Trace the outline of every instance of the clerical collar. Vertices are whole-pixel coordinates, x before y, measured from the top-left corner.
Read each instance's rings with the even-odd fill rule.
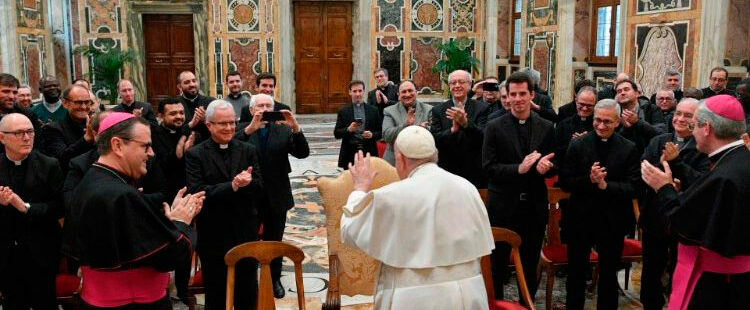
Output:
[[[675,135],[675,140],[678,142],[685,142],[685,138],[680,137]]]
[[[182,97],[191,102],[194,102],[199,96],[199,94],[196,94],[192,99],[188,97],[187,97],[183,92]]]
[[[227,144],[218,144],[220,149],[227,149],[229,145]]]
[[[744,144],[743,140],[738,140],[733,142],[732,142],[725,145],[712,152],[709,154],[709,158],[713,157],[718,154],[726,150],[734,147],[739,146]]]
[[[57,111],[62,105],[61,100],[58,99],[58,101],[54,103],[48,103],[45,101],[42,102],[44,107],[51,113],[53,113]]]
[[[520,119],[511,113],[512,118],[517,121],[517,123],[521,125],[525,125],[526,123],[530,121],[531,117],[531,115],[525,119]]]
[[[6,157],[9,161],[14,163],[16,167],[17,166],[21,166],[22,165],[24,160],[28,157],[28,155],[23,158],[19,161],[12,160],[10,157],[9,158],[6,152]]]
[[[587,121],[588,117],[579,117],[581,119],[579,120],[583,122]]]
[[[237,99],[242,96],[242,93],[240,92],[236,94],[237,95],[231,93],[227,96],[231,99]]]
[[[162,123],[162,127],[170,134],[174,134],[178,131],[175,129],[173,129],[167,126]]]

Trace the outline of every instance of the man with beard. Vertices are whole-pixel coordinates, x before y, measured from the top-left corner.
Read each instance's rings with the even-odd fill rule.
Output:
[[[25,115],[31,121],[35,131],[34,148],[40,150],[44,147],[42,132],[42,123],[36,117],[36,116],[23,109],[15,103],[19,85],[19,81],[12,75],[4,73],[0,73],[0,118],[11,113],[19,113]]]
[[[349,82],[349,93],[352,103],[343,105],[338,111],[334,133],[335,139],[342,139],[338,162],[338,167],[344,169],[348,168],[349,163],[353,162],[355,154],[360,150],[367,154],[378,155],[376,143],[381,136],[382,121],[375,106],[367,104],[363,102],[364,82],[357,80]]]
[[[199,133],[195,140],[199,142],[210,136],[205,121],[205,110],[210,102],[216,99],[201,95],[198,89],[198,82],[194,74],[189,71],[183,71],[178,75],[177,82],[177,87],[181,94],[178,98],[182,103],[185,110],[185,120],[188,120],[188,126],[190,130]]]
[[[4,153],[0,159],[0,224],[0,282],[0,290],[5,301],[4,308],[13,309],[58,309],[55,297],[55,276],[58,265],[60,241],[60,227],[57,220],[63,216],[63,209],[60,193],[63,175],[56,159],[45,156],[33,149],[35,133],[31,122],[25,115],[11,112],[0,120],[0,142],[4,147]]]
[[[59,80],[53,76],[46,76],[39,80],[39,90],[43,95],[43,100],[34,104],[30,111],[37,118],[42,122],[46,124],[52,122],[64,120],[67,114],[67,109],[63,108],[60,98],[61,96],[61,88]]]
[[[617,119],[621,119],[621,126],[618,130],[618,133],[627,139],[635,143],[639,154],[641,154],[652,138],[667,131],[661,129],[655,125],[664,122],[661,112],[647,101],[642,106],[639,102],[638,98],[640,94],[636,83],[631,80],[622,80],[615,85],[616,93],[616,100],[621,107],[622,115]]]
[[[231,71],[227,73],[225,81],[227,86],[229,90],[229,93],[225,99],[233,105],[235,113],[239,120],[243,109],[249,106],[251,94],[242,90],[243,82],[242,77],[239,71]]]
[[[201,231],[198,235],[198,252],[201,262],[205,291],[205,308],[210,309],[220,309],[225,308],[227,266],[224,261],[224,256],[228,250],[242,243],[258,240],[259,212],[263,195],[260,167],[256,148],[248,143],[234,139],[236,123],[233,106],[228,102],[223,100],[214,100],[206,109],[205,120],[210,136],[201,143],[185,151],[186,181],[189,192],[205,191],[206,195],[203,210],[196,219],[196,227]],[[257,287],[256,274],[257,266],[252,260],[243,260],[236,265],[236,275],[234,309],[251,309],[255,307]]]
[[[394,83],[389,80],[388,70],[384,68],[378,68],[373,72],[376,83],[376,88],[368,92],[367,103],[377,107],[379,112],[380,118],[382,120],[384,116],[384,109],[389,106],[396,104],[398,100],[398,87]]]
[[[17,101],[16,101],[19,106],[20,107],[27,111],[32,107],[32,99],[31,88],[27,85],[23,85],[18,88],[17,99]]]
[[[383,159],[392,165],[396,164],[393,151],[393,144],[401,130],[412,125],[418,125],[428,129],[429,123],[429,115],[432,107],[428,104],[417,101],[416,87],[413,81],[409,80],[403,80],[398,88],[399,104],[395,104],[384,109],[384,114],[382,130],[383,130],[383,140],[388,144]]]
[[[728,81],[728,72],[725,68],[721,67],[714,67],[710,72],[710,82],[709,86],[701,90],[703,94],[703,99],[706,99],[716,95],[724,94],[732,96],[736,96],[735,92],[726,88]]]
[[[276,82],[276,77],[271,73],[261,73],[256,79],[256,91],[260,94],[265,94],[274,97],[275,88]],[[244,108],[241,113],[240,122],[251,122],[253,116],[250,112],[250,108]],[[291,107],[283,103],[274,100],[274,111],[278,111],[287,110],[291,111]]]
[[[568,222],[577,224],[567,226],[568,234],[567,252],[568,270],[566,309],[579,310],[584,309],[586,280],[585,276],[592,247],[596,249],[599,259],[599,276],[596,305],[598,309],[618,309],[619,287],[617,280],[617,271],[620,265],[625,235],[635,226],[631,200],[637,196],[639,154],[634,143],[626,139],[615,132],[620,123],[621,107],[617,102],[611,99],[603,99],[598,102],[594,108],[593,124],[594,130],[572,141],[566,155],[560,179],[562,189],[571,193],[567,214]]]
[[[674,93],[674,99],[675,103],[680,102],[683,97],[683,92],[681,89],[681,74],[677,71],[673,69],[668,69],[666,72],[663,85],[661,89],[670,90]],[[656,99],[657,93],[654,93],[650,99],[651,104],[658,104],[657,97]]]
[[[531,104],[534,94],[532,78],[521,72],[511,74],[506,83],[511,108],[510,113],[488,123],[482,148],[482,169],[488,176],[488,212],[492,226],[507,228],[519,234],[523,242],[520,248],[520,253],[525,275],[532,301],[537,290],[536,271],[539,260],[548,214],[547,188],[544,179],[555,173],[551,160],[554,156],[554,125],[549,121],[532,112]],[[493,276],[496,296],[503,297],[503,288],[502,281],[508,276],[507,264],[510,253],[510,247],[506,245],[498,245],[494,253]]]
[[[117,83],[118,93],[121,100],[120,104],[110,109],[115,112],[125,112],[133,114],[137,117],[142,117],[154,125],[158,124],[152,108],[150,104],[145,102],[135,101],[134,97],[135,93],[131,80],[123,79]]]
[[[63,106],[68,111],[64,119],[52,123],[44,126],[43,133],[45,144],[45,153],[58,159],[64,171],[67,171],[68,164],[71,159],[90,150],[94,147],[94,133],[89,126],[90,118],[89,116],[91,103],[89,91],[80,86],[74,85],[63,91]]]
[[[699,102],[691,98],[686,98],[678,104],[672,120],[674,132],[660,135],[652,139],[641,158],[656,166],[663,161],[667,161],[672,169],[674,177],[680,180],[682,190],[689,188],[702,174],[708,171],[709,161],[707,155],[698,151],[692,136],[692,120]],[[664,305],[664,286],[661,281],[666,267],[672,265],[676,256],[676,245],[657,213],[657,208],[654,204],[656,192],[648,188],[641,210],[639,224],[643,230],[642,238],[643,250],[643,269],[641,281],[641,301],[646,309],[661,309]],[[672,268],[668,268],[670,276]]]
[[[310,150],[307,141],[294,116],[289,110],[281,110],[285,120],[274,123],[269,123],[262,120],[264,112],[272,112],[274,103],[273,98],[265,94],[258,94],[253,96],[251,100],[250,109],[254,116],[253,121],[235,136],[240,140],[245,141],[255,146],[257,150],[264,184],[265,194],[262,205],[267,207],[260,209],[261,221],[263,225],[263,241],[281,241],[283,236],[287,217],[287,211],[295,206],[288,174],[292,171],[289,161],[289,155],[299,159],[308,158]],[[276,258],[271,263],[271,273],[273,285],[273,293],[276,298],[283,298],[286,292],[280,281],[282,258]]]
[[[671,165],[664,160],[661,165],[664,171],[646,161],[641,162],[642,179],[656,192],[652,207],[660,220],[658,229],[666,228],[678,240],[678,255],[673,277],[671,294],[669,300],[669,309],[745,309],[750,302],[750,248],[747,238],[750,233],[750,209],[746,208],[750,196],[750,152],[739,137],[747,130],[741,104],[733,96],[717,95],[700,102],[693,119],[694,127],[692,132],[697,150],[708,155],[710,169],[679,194]]]
[[[476,150],[481,150],[484,137],[484,129],[487,123],[488,111],[486,103],[468,98],[468,91],[471,84],[471,74],[463,70],[456,70],[449,74],[449,83],[451,95],[450,99],[434,106],[431,113],[430,130],[434,137],[440,156],[437,164],[447,171],[467,179],[478,188],[485,188],[487,184],[486,177],[482,170],[482,154]]]
[[[590,86],[585,86],[580,89],[575,98],[576,115],[565,119],[558,123],[555,132],[557,147],[555,153],[560,160],[558,166],[561,170],[564,164],[564,160],[566,153],[571,141],[584,135],[593,130],[593,119],[594,107],[596,103],[596,90]]]

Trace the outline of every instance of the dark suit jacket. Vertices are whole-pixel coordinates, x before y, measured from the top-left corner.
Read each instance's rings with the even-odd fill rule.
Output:
[[[378,87],[368,92],[367,100],[367,104],[373,105],[378,108],[379,114],[382,121],[384,114],[383,110],[386,107],[398,103],[398,86],[392,83],[389,83],[383,88]],[[378,104],[376,97],[376,90],[381,90],[388,100],[388,102],[384,104]]]
[[[278,214],[284,214],[294,206],[294,201],[288,174],[291,172],[291,166],[288,159],[289,154],[299,159],[308,157],[310,150],[306,139],[303,132],[293,133],[289,127],[282,125],[272,124],[268,124],[268,135],[267,146],[262,149],[261,144],[260,129],[249,136],[244,133],[244,130],[239,131],[236,136],[239,140],[248,142],[255,147],[258,152],[266,196],[270,207],[269,211]],[[244,129],[245,126],[240,126]]]
[[[336,139],[342,139],[338,162],[338,166],[344,169],[348,169],[348,164],[353,161],[354,157],[360,146],[364,153],[370,153],[373,157],[378,155],[376,143],[382,137],[382,121],[375,106],[364,104],[365,112],[365,126],[364,131],[371,131],[373,135],[371,139],[364,139],[358,134],[348,132],[347,128],[354,120],[353,104],[349,103],[342,106],[338,111],[337,119],[334,131],[334,135]]]
[[[467,113],[468,124],[466,128],[462,128],[451,134],[452,121],[446,117],[446,110],[454,106],[452,98],[433,107],[431,115],[430,130],[435,138],[436,146],[439,152],[438,158],[438,165],[447,171],[460,176],[468,180],[478,188],[485,188],[487,183],[485,175],[482,171],[482,154],[481,149],[484,138],[484,130],[487,123],[488,109],[484,102],[468,99],[465,105],[465,109]]]
[[[584,122],[576,113],[574,115],[558,122],[555,128],[555,139],[556,145],[555,158],[557,162],[557,168],[561,169],[564,164],[565,155],[572,139],[572,134],[585,131],[588,132],[593,132],[593,115],[588,117]]]
[[[148,103],[138,101],[134,101],[129,107],[123,103],[121,103],[115,107],[111,108],[111,111],[133,113],[133,110],[137,108],[142,108],[142,114],[141,116],[152,124],[157,125],[158,123],[152,108],[150,104]]]
[[[85,130],[84,125],[77,122],[71,118],[69,114],[65,119],[58,122],[51,123],[43,127],[43,133],[45,144],[45,154],[57,158],[63,171],[67,171],[69,161],[73,158],[86,152],[94,148],[95,144],[92,142],[87,142],[84,138],[84,134]]]
[[[517,119],[509,113],[499,118],[493,120],[487,124],[482,151],[482,169],[488,175],[488,190],[498,194],[489,197],[502,197],[502,199],[489,201],[488,210],[492,224],[504,226],[503,218],[510,219],[517,210],[521,193],[526,193],[527,198],[535,207],[535,219],[546,218],[547,214],[547,190],[544,178],[557,172],[551,170],[545,175],[540,175],[536,169],[536,164],[525,174],[518,174],[518,167],[528,153],[522,150],[516,125]],[[539,151],[543,156],[553,152],[555,147],[554,138],[554,124],[533,112],[530,117],[531,134],[529,144],[530,151]]]
[[[187,150],[185,156],[187,188],[189,193],[205,191],[206,195],[201,212],[196,216],[196,228],[198,232],[198,250],[224,254],[232,247],[242,243],[256,240],[259,220],[258,215],[259,199],[262,194],[262,185],[261,170],[256,150],[253,146],[247,143],[232,139],[228,145],[229,159],[226,163],[218,145],[213,139],[209,138],[203,142]],[[231,187],[231,183],[235,176],[250,166],[253,167],[251,183],[235,192]]]
[[[60,192],[63,180],[63,175],[57,160],[42,154],[37,151],[32,151],[24,161],[25,169],[25,180],[22,188],[17,188],[11,185],[9,170],[13,164],[4,154],[0,160],[0,185],[9,186],[25,202],[30,204],[30,208],[26,214],[21,213],[11,206],[0,206],[0,274],[4,273],[5,268],[18,268],[18,266],[7,266],[6,262],[15,250],[14,244],[28,247],[29,255],[26,259],[31,263],[50,272],[55,272],[58,261],[60,246],[60,234],[61,230],[58,219],[63,217],[64,211]]]
[[[562,121],[569,117],[570,117],[577,114],[577,109],[576,105],[575,100],[563,105],[558,108],[558,121]]]
[[[577,223],[570,228],[595,225],[609,229],[606,233],[618,234],[623,236],[633,229],[635,222],[634,214],[632,208],[632,199],[638,195],[637,188],[640,184],[639,155],[634,143],[617,134],[613,134],[609,139],[611,144],[606,158],[599,158],[595,144],[598,137],[595,132],[590,132],[584,136],[572,141],[567,152],[560,179],[562,189],[571,193],[570,202],[565,215],[571,223]],[[604,190],[600,190],[590,179],[591,166],[596,162],[600,162],[607,172],[606,181],[608,187]]]
[[[241,122],[251,122],[253,117],[250,113],[250,107],[248,106],[249,107],[245,107],[241,110],[240,121]],[[274,101],[274,111],[288,110],[291,111],[291,107],[287,105],[277,101]]]
[[[534,111],[542,117],[554,123],[558,122],[558,117],[555,111],[552,106],[551,98],[547,94],[543,93],[537,91],[533,100],[532,101],[536,104],[540,106],[540,111]]]
[[[722,91],[716,92],[710,89],[710,87],[708,87],[701,89],[701,90],[703,94],[703,98],[701,99],[706,99],[716,95],[720,95],[724,94],[725,95],[729,95],[733,97],[736,97],[736,93],[732,90],[724,88]]]
[[[200,95],[202,94],[198,94],[194,100],[189,100],[183,96],[176,97],[182,102],[185,112],[185,120],[186,124],[192,120],[194,113],[195,109],[201,106],[205,109],[216,98]],[[204,121],[202,121],[193,128],[191,130],[196,132],[200,135],[196,139],[196,144],[210,137],[210,134]]]
[[[179,141],[182,136],[189,137],[190,131],[187,125],[185,125],[174,133],[172,133],[162,125],[156,126],[151,125],[151,130],[153,146],[155,157],[165,176],[165,196],[168,200],[173,198],[180,189],[185,186],[185,160],[184,153],[182,158],[177,158],[176,153],[176,147]]]

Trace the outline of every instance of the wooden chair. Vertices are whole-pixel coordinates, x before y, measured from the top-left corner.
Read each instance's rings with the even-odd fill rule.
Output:
[[[484,188],[478,190],[481,198],[485,206],[488,204],[488,189]]]
[[[299,310],[305,310],[305,305],[304,290],[302,274],[302,261],[305,256],[303,251],[297,247],[286,243],[275,241],[258,241],[254,242],[248,242],[234,247],[227,252],[224,259],[228,267],[227,271],[226,310],[233,310],[235,278],[235,266],[238,261],[245,258],[254,258],[260,263],[261,267],[260,279],[257,306],[257,310],[275,310],[275,306],[270,269],[270,261],[276,258],[284,256],[289,258],[293,261],[295,268],[295,273]]]
[[[493,227],[492,230],[493,237],[495,242],[505,242],[511,246],[511,254],[515,267],[519,287],[523,300],[529,307],[528,309],[534,310],[535,306],[528,289],[523,271],[519,250],[520,245],[522,241],[519,235],[512,231],[504,228]],[[514,302],[510,302],[503,300],[496,300],[494,296],[494,287],[491,268],[491,260],[489,255],[481,258],[481,265],[483,277],[490,305],[490,309],[527,309],[520,304]]]
[[[623,249],[622,258],[622,263],[629,263],[642,262],[643,258],[643,251],[642,244],[640,238],[642,234],[639,228],[635,239],[625,238]],[[637,224],[639,219],[640,213],[639,207],[637,199],[633,199],[633,210]],[[629,265],[625,270],[625,274],[624,289],[627,290],[629,286],[630,278],[630,271],[631,267]]]
[[[82,283],[82,279],[76,275],[68,273],[67,258],[63,256],[60,260],[58,272],[55,278],[55,291],[58,304],[62,306],[63,309],[68,310],[75,310],[80,309],[81,301],[80,294]]]
[[[326,300],[321,309],[340,309],[341,295],[353,296],[358,295],[374,295],[377,275],[378,262],[359,250],[342,244],[340,238],[340,220],[349,195],[353,190],[352,186],[351,175],[348,171],[344,171],[336,178],[319,178],[318,187],[326,214],[326,223],[329,259],[329,285]],[[374,181],[371,189],[375,189],[400,180],[395,168],[382,159],[371,157],[373,169],[378,172],[378,176]]]
[[[568,264],[567,253],[567,245],[561,243],[559,221],[561,215],[559,206],[558,204],[560,200],[569,198],[570,194],[559,188],[553,187],[548,189],[549,213],[547,231],[547,244],[542,247],[542,251],[537,273],[538,284],[541,277],[541,271],[546,270],[547,281],[546,282],[546,309],[552,309],[552,294],[554,287],[555,276],[558,269]],[[596,252],[591,252],[590,257],[590,261],[595,263],[598,259]]]
[[[188,283],[188,292],[187,305],[189,310],[196,310],[197,300],[196,295],[205,293],[203,278],[199,259],[196,251],[194,251],[191,260],[191,277]]]

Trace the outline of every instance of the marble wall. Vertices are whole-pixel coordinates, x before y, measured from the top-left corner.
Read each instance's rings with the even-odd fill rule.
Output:
[[[512,34],[511,32],[512,28],[511,25],[512,21],[511,17],[512,11],[511,3],[514,1],[500,1],[498,2],[497,41],[497,49],[498,57],[502,59],[507,59],[510,57],[511,49],[511,38]]]
[[[21,83],[31,86],[32,92],[32,97],[36,100],[43,98],[38,90],[40,77],[50,74],[54,74],[54,58],[52,54],[51,43],[52,42],[47,19],[48,10],[46,1],[38,0],[14,0],[16,17],[16,34],[15,39],[17,43],[18,63],[16,72],[11,72],[19,79]]]
[[[591,0],[575,0],[575,7],[574,34],[575,38],[573,52],[574,61],[587,61],[589,56],[589,49],[591,30],[591,20],[590,16],[591,4]]]
[[[750,20],[746,17],[750,16],[750,0],[733,0],[729,2],[730,7],[728,12],[727,43],[724,63],[729,66],[744,66],[750,72]]]

